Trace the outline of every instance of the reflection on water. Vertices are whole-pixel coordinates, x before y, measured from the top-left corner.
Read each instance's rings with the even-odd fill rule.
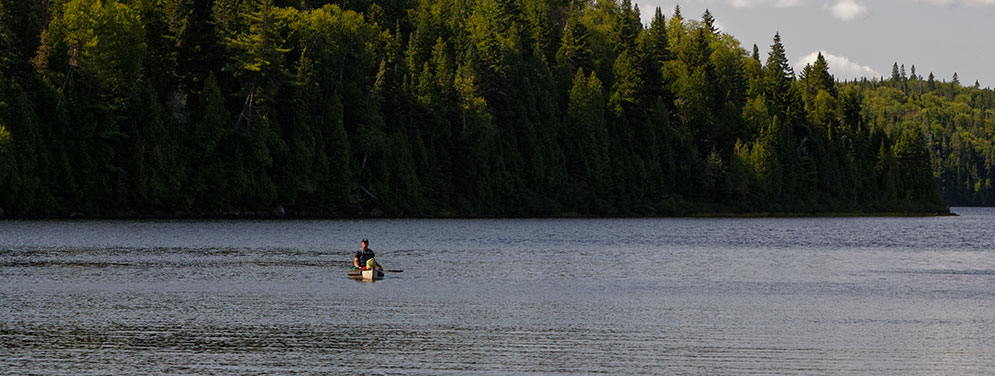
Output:
[[[995,210],[957,209],[963,216],[936,218],[502,220],[268,221],[176,221],[0,222],[0,373],[21,374],[194,373],[198,374],[347,373],[402,374],[616,373],[639,374],[994,374],[995,274]],[[368,237],[386,269],[405,269],[375,283],[356,282],[345,275],[361,238]]]

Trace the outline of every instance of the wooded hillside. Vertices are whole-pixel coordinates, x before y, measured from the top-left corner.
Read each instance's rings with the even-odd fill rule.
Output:
[[[281,211],[299,215],[358,216],[382,213],[393,216],[652,215],[752,212],[947,212],[938,188],[954,203],[991,203],[992,91],[903,74],[884,80],[837,83],[822,57],[801,72],[793,72],[778,34],[768,46],[742,46],[735,38],[716,29],[712,14],[686,18],[677,8],[667,16],[657,8],[650,24],[642,25],[638,8],[625,1],[505,0],[0,0],[0,209],[16,216],[224,215]]]

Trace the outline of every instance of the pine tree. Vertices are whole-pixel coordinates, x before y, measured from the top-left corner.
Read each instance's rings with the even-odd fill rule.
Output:
[[[217,214],[247,210],[256,214],[284,206],[291,213],[322,215],[544,215],[566,212],[595,215],[686,214],[695,210],[941,210],[943,205],[930,190],[938,179],[945,195],[969,204],[995,204],[991,186],[994,149],[984,130],[993,127],[984,110],[995,107],[995,96],[976,81],[974,89],[923,78],[895,63],[891,78],[836,83],[823,53],[795,76],[778,32],[764,61],[756,44],[746,49],[719,28],[709,9],[696,21],[683,19],[679,5],[668,20],[658,7],[646,28],[633,1],[435,0],[56,0],[0,0],[0,207],[18,213],[112,215],[183,211]]]
[[[835,78],[829,73],[829,67],[827,62],[821,52],[817,56],[816,60],[813,64],[812,69],[812,76],[808,77],[817,90],[824,90],[834,96],[836,96]]]
[[[164,210],[180,208],[185,209],[178,198],[181,187],[181,182],[185,179],[186,169],[180,158],[186,155],[179,153],[178,134],[167,127],[164,111],[151,88],[144,84],[137,84],[128,100],[125,113],[126,119],[122,124],[122,131],[127,137],[126,141],[121,145],[118,158],[121,169],[117,188],[118,198],[127,208],[145,210]]]
[[[575,183],[570,186],[573,193],[568,196],[571,201],[567,206],[583,212],[597,212],[606,187],[602,180],[608,172],[604,102],[601,83],[595,75],[585,76],[583,70],[578,69],[572,88],[569,94],[570,98],[561,138],[564,148],[568,178]]]
[[[641,35],[638,53],[642,62],[641,68],[643,87],[642,102],[646,104],[656,103],[658,101],[673,104],[673,96],[669,89],[669,83],[663,73],[668,62],[673,60],[666,29],[666,22],[659,7],[658,7],[649,28]]]
[[[657,7],[649,28],[645,31],[645,38],[649,47],[648,51],[660,66],[671,59],[671,51],[666,29],[666,21],[662,13],[661,9]]]
[[[775,85],[777,89],[785,89],[794,78],[794,74],[786,55],[779,33],[776,33],[774,37],[765,67],[768,76]]]
[[[768,105],[774,114],[781,114],[783,122],[790,122],[793,115],[789,117],[788,110],[797,112],[798,108],[792,108],[795,104],[796,95],[793,91],[794,73],[787,58],[779,33],[776,33],[764,68],[763,81],[761,91],[768,99]]]
[[[902,184],[900,193],[905,203],[912,210],[932,211],[941,210],[944,205],[940,197],[939,192],[931,171],[931,158],[923,132],[916,129],[904,130],[899,134],[894,146],[895,164],[899,172],[899,178]]]
[[[718,30],[715,26],[715,20],[710,11],[706,8],[702,17],[702,24],[705,30],[712,34],[717,34]]]
[[[897,163],[895,159],[894,154],[887,144],[885,139],[880,144],[874,169],[878,186],[876,191],[878,194],[878,207],[895,207],[899,198],[898,195],[898,186]]]
[[[636,56],[628,50],[623,50],[621,54],[617,57],[613,66],[613,73],[615,79],[609,101],[609,106],[613,107],[630,106],[634,107],[640,105],[639,100],[639,95],[640,89],[644,84],[642,80],[642,71]]]
[[[559,51],[557,55],[559,60],[562,56],[562,63],[566,63],[571,70],[582,68],[586,70],[594,70],[590,47],[588,46],[589,32],[587,28],[579,19],[576,15],[571,15],[567,20],[564,30]]]
[[[204,81],[199,100],[199,107],[193,123],[188,131],[189,160],[191,173],[187,183],[184,187],[193,200],[192,207],[198,210],[221,210],[231,207],[234,201],[233,193],[229,189],[232,180],[231,175],[235,166],[229,155],[222,154],[219,148],[222,141],[230,137],[234,129],[234,123],[230,121],[224,103],[224,98],[216,78],[212,72]]]
[[[835,84],[835,80],[828,70],[829,68],[824,56],[819,52],[816,59],[811,65],[807,65],[803,71],[800,80],[804,88],[804,100],[811,111],[814,101],[820,91],[824,91],[832,97],[836,97],[837,93]]]
[[[636,38],[643,29],[640,19],[638,7],[633,7],[630,0],[622,0],[619,5],[618,13],[615,17],[615,24],[613,28],[613,38],[615,51],[619,52],[625,49],[631,49],[635,47]]]

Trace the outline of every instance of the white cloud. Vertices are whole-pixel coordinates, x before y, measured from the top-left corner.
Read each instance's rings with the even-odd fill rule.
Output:
[[[855,0],[836,0],[833,5],[825,5],[831,12],[834,17],[844,21],[851,21],[854,19],[867,13],[867,7],[862,3]]]
[[[800,0],[729,0],[730,5],[736,8],[749,8],[763,6],[772,6],[780,8],[793,7],[800,4]]]
[[[858,64],[843,56],[834,55],[824,51],[815,51],[797,60],[794,65],[795,71],[800,73],[804,66],[812,63],[816,60],[818,53],[822,53],[829,66],[830,73],[834,75],[837,79],[846,80],[865,77],[869,78],[882,77],[881,73],[868,66]]]

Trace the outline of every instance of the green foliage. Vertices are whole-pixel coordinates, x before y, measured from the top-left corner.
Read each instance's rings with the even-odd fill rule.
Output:
[[[61,216],[79,212],[94,216],[147,215],[265,215],[276,213],[323,216],[669,215],[708,212],[945,211],[940,194],[959,203],[991,203],[995,93],[919,76],[898,67],[890,81],[836,82],[823,55],[795,76],[778,33],[766,61],[717,28],[716,16],[707,10],[699,20],[685,19],[677,7],[669,19],[658,8],[646,27],[632,1],[450,0],[300,1],[278,0],[58,0],[45,2],[0,0],[0,209],[18,216]]]
[[[661,9],[657,7],[649,28],[645,31],[644,38],[647,42],[647,54],[655,59],[657,64],[662,65],[671,59],[670,44],[667,34],[665,17],[663,15]]]
[[[608,172],[608,158],[607,129],[605,124],[604,107],[605,100],[602,91],[602,83],[595,75],[585,76],[582,69],[578,69],[573,82],[565,122],[561,137],[565,155],[568,179],[576,184],[570,186],[571,193],[567,196],[573,200],[569,205],[584,211],[595,211],[605,204],[599,202],[608,184],[605,178]]]
[[[22,77],[29,75],[31,67],[30,61],[38,47],[40,40],[44,14],[43,3],[38,1],[8,0],[1,0],[0,5],[0,71],[5,75],[16,75]]]
[[[186,209],[179,197],[181,185],[185,179],[186,167],[179,159],[185,156],[180,152],[179,135],[170,131],[164,111],[151,88],[146,85],[139,84],[134,86],[126,104],[125,115],[121,130],[127,137],[118,152],[121,159],[117,191],[122,199],[126,200],[126,208],[143,211],[156,210],[167,210],[171,208]]]
[[[224,106],[224,98],[215,75],[211,74],[204,81],[203,87],[199,94],[199,107],[194,121],[187,132],[188,149],[191,175],[182,188],[191,199],[190,206],[202,210],[215,211],[232,207],[235,203],[230,184],[235,167],[228,155],[222,153],[224,145],[221,143],[231,138],[235,129]]]
[[[820,51],[817,56],[816,61],[812,64],[806,66],[803,70],[800,80],[803,87],[803,95],[807,108],[811,111],[815,100],[819,93],[824,91],[829,95],[833,97],[837,97],[837,92],[835,82],[835,78],[829,73],[828,64]]]
[[[768,57],[764,66],[759,89],[761,94],[765,96],[773,113],[780,115],[787,121],[793,120],[788,118],[794,102],[793,83],[795,79],[794,73],[787,58],[786,53],[779,34],[775,34]]]
[[[587,27],[581,22],[576,14],[573,14],[567,19],[557,57],[559,63],[573,69],[579,68],[593,70],[592,52],[588,45],[590,37]]]
[[[93,76],[103,88],[117,92],[127,91],[140,75],[147,47],[145,41],[144,29],[138,14],[132,7],[114,0],[69,0],[62,5],[61,17],[54,19],[48,30],[67,50],[54,52],[68,54],[70,58],[70,65],[79,69],[81,74]]]
[[[942,197],[948,202],[959,205],[992,205],[995,201],[991,193],[991,170],[995,161],[992,140],[994,135],[990,130],[995,128],[991,117],[995,102],[995,93],[989,89],[962,87],[957,83],[937,81],[931,73],[925,82],[917,73],[907,78],[906,85],[897,85],[892,81],[853,83],[848,85],[851,91],[859,91],[866,105],[859,116],[897,137],[894,147],[896,163],[904,168],[928,165]],[[896,188],[896,197],[913,197],[931,194],[929,188],[910,185]],[[927,180],[925,176],[903,171],[900,178],[921,181]],[[935,200],[920,198],[921,206],[938,206],[943,204]]]

